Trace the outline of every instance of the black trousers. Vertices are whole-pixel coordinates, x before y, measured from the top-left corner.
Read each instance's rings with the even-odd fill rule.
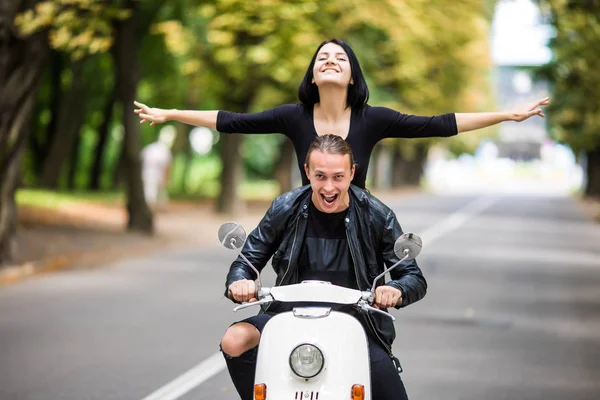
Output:
[[[376,341],[369,336],[369,345],[372,394],[372,400],[409,400],[403,383],[393,361],[382,346]],[[253,400],[254,382],[257,352],[257,346],[238,357],[231,357],[223,352],[229,373],[236,389],[242,400]],[[247,322],[253,325],[261,332],[265,325],[272,315],[266,314],[261,314],[248,318],[239,322]]]

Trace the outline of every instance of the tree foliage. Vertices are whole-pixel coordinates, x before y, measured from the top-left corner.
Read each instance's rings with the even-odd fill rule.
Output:
[[[168,49],[178,61],[180,73],[187,78],[186,89],[193,105],[206,100],[211,107],[239,111],[258,110],[284,103],[297,101],[296,90],[317,44],[330,37],[339,37],[349,42],[356,51],[371,87],[372,103],[388,106],[407,113],[432,114],[456,111],[479,111],[491,108],[488,78],[489,60],[487,34],[491,17],[488,2],[469,0],[458,2],[449,7],[443,1],[433,5],[429,2],[345,0],[326,3],[309,0],[290,2],[278,0],[251,3],[239,0],[196,2],[194,6],[188,5],[187,12],[155,25],[152,32],[164,35]],[[460,148],[474,149],[480,136],[472,134],[455,140]],[[405,153],[411,155],[415,141],[401,141]]]
[[[38,1],[18,15],[15,20],[21,35],[26,37],[43,31],[51,47],[69,54],[72,60],[69,66],[71,74],[58,73],[59,79],[54,89],[60,102],[59,106],[51,108],[51,121],[59,120],[53,125],[58,133],[53,137],[42,178],[42,183],[52,187],[57,186],[62,165],[69,152],[72,153],[68,181],[74,186],[75,174],[79,161],[79,147],[87,97],[86,92],[90,85],[84,80],[81,71],[88,55],[110,52],[115,61],[112,73],[115,80],[111,103],[105,109],[118,99],[122,105],[124,133],[123,149],[128,197],[129,229],[147,232],[152,232],[152,217],[143,198],[139,160],[140,143],[138,129],[134,121],[132,106],[139,77],[137,69],[138,59],[137,54],[139,38],[149,26],[147,21],[153,19],[154,11],[162,6],[163,1],[155,1],[148,7],[142,7],[141,3],[131,0],[108,2],[85,0],[62,0],[58,1]],[[63,96],[61,77],[70,78]],[[103,123],[104,131],[102,136],[106,136],[107,123]]]
[[[539,71],[553,84],[553,101],[548,110],[552,135],[560,141],[567,144],[577,152],[585,155],[586,163],[586,186],[583,192],[588,196],[600,197],[600,106],[597,89],[600,85],[600,3],[596,1],[566,0],[538,0],[555,30],[555,37],[550,41],[550,46],[553,51],[553,60]]]
[[[550,41],[550,46],[553,51],[553,60],[539,72],[548,78],[553,86],[553,100],[549,107],[548,112],[554,136],[559,140],[569,145],[576,151],[585,151],[594,149],[600,145],[600,104],[598,92],[600,85],[600,27],[600,3],[596,1],[543,0],[539,2],[555,30],[555,37]]]
[[[114,0],[23,0],[9,4],[9,21],[0,20],[2,105],[4,111],[0,134],[0,170],[10,172],[11,179],[2,188],[0,202],[0,263],[9,248],[15,220],[1,217],[14,214],[14,188],[18,186],[22,156],[26,148],[25,183],[39,183],[45,170],[51,185],[67,181],[77,188],[104,188],[109,178],[127,177],[130,217],[137,214],[140,227],[149,221],[140,191],[138,148],[156,137],[157,129],[145,126],[139,131],[130,104],[134,97],[162,108],[224,109],[246,113],[297,101],[297,87],[319,42],[336,36],[348,42],[355,49],[369,84],[372,104],[387,106],[406,113],[427,115],[458,111],[479,111],[493,108],[488,96],[488,29],[494,0],[462,0],[451,4],[441,0],[341,0],[326,2],[315,0],[209,0]],[[238,197],[235,190],[241,182],[242,158],[250,176],[266,178],[274,174],[276,165],[292,165],[285,159],[293,155],[288,142],[278,135],[256,138],[220,135],[218,157],[214,152],[202,161],[221,159],[221,204]],[[393,143],[403,153],[394,159],[417,171],[431,141],[406,140]],[[189,144],[185,145],[188,127],[177,127],[183,135],[174,150],[186,154],[188,171],[193,158]],[[459,135],[457,148],[468,149],[480,135]],[[582,70],[581,77],[588,89],[596,86]],[[55,164],[51,175],[46,167],[59,160],[65,167]],[[47,159],[53,147],[60,156]],[[203,185],[214,187],[216,182],[197,181]],[[547,1],[563,7],[566,1]],[[594,46],[581,43],[587,53]],[[592,32],[580,32],[588,40]],[[417,175],[406,173],[413,181]]]
[[[221,108],[240,111],[254,111],[288,102],[295,102],[297,86],[318,43],[330,37],[339,37],[348,41],[356,51],[370,85],[373,104],[388,106],[407,113],[430,114],[457,111],[477,111],[490,109],[487,76],[489,64],[487,33],[490,17],[490,1],[463,0],[450,6],[443,2],[385,0],[377,2],[362,0],[343,0],[325,3],[314,0],[287,1],[277,0],[250,2],[239,0],[177,0],[166,3],[142,42],[139,57],[142,80],[138,90],[143,100],[164,107],[193,108]],[[88,0],[59,0],[55,1],[38,1],[36,7],[19,16],[18,22],[23,33],[45,30],[49,36],[51,45],[76,59],[109,51],[114,38],[114,21],[131,15],[125,1],[103,2]],[[92,130],[105,125],[99,114],[111,89],[103,89],[105,93],[96,92],[91,96],[94,124],[89,115],[84,118],[84,126]],[[468,134],[444,142],[466,150],[476,145],[480,134]],[[246,166],[272,171],[276,160],[252,159],[255,152],[247,151],[244,156],[251,163]],[[397,141],[409,159],[416,141]],[[274,135],[262,141],[265,146],[279,146],[283,138]],[[156,130],[144,126],[142,132],[145,143],[156,135]],[[145,7],[152,7],[160,2],[155,0]],[[110,73],[110,66],[99,75]]]
[[[17,16],[16,23],[20,30],[21,35],[26,36],[38,31],[47,31],[50,44],[52,48],[61,50],[69,54],[75,59],[80,59],[86,55],[107,52],[111,47],[114,35],[112,23],[114,20],[127,18],[130,13],[128,9],[122,8],[121,1],[109,2],[90,0],[47,0],[37,2],[35,7],[27,10]]]

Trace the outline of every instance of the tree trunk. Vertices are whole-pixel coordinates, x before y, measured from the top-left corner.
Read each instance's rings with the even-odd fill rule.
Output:
[[[46,160],[48,157],[50,150],[58,131],[58,122],[60,118],[60,107],[64,98],[64,93],[62,85],[62,75],[65,68],[65,64],[62,53],[57,50],[51,50],[49,58],[50,63],[50,90],[51,92],[49,100],[50,115],[51,117],[46,129],[45,137],[40,141],[42,145],[41,150],[39,177],[41,177]]]
[[[217,200],[216,211],[220,213],[224,213],[236,215],[243,214],[246,210],[245,204],[239,192],[240,186],[243,180],[243,162],[240,150],[240,146],[242,142],[242,136],[238,134],[222,134],[219,141],[220,148],[219,148],[222,165],[222,170],[220,180],[221,189]],[[253,85],[257,82],[253,82],[241,92],[245,94],[233,99],[229,99],[228,103],[238,112],[248,112],[250,106],[253,100],[253,96],[256,91]]]
[[[15,239],[17,224],[17,210],[14,194],[20,180],[20,173],[23,155],[30,131],[30,122],[43,70],[44,62],[49,50],[45,33],[38,33],[25,38],[15,36],[14,18],[17,13],[34,7],[37,1],[27,0],[19,2],[0,1],[0,178],[0,267],[13,263],[16,250]]]
[[[9,265],[14,261],[17,249],[16,244],[16,236],[18,216],[17,206],[15,200],[15,192],[20,183],[20,176],[22,161],[24,151],[24,143],[22,143],[17,150],[13,159],[8,166],[7,170],[5,170],[0,181],[0,268],[4,266]]]
[[[58,107],[60,103],[61,91],[61,78],[63,67],[62,55],[57,51],[51,51],[49,62],[49,76],[42,78],[42,88],[44,85],[44,78],[48,81],[45,85],[49,87],[50,95],[46,102],[38,100],[34,110],[34,115],[39,115],[46,107],[50,108],[51,119],[47,125],[43,126],[39,118],[33,118],[32,125],[32,129],[29,140],[29,148],[31,156],[33,172],[36,180],[39,180],[42,174],[44,163],[48,153],[50,143],[52,143],[52,135],[56,131],[54,127],[58,118]]]
[[[181,194],[189,194],[188,185],[188,178],[192,165],[193,160],[195,155],[194,150],[191,144],[191,133],[193,129],[191,126],[179,122],[176,126],[178,142],[175,142],[180,145],[173,148],[174,156],[179,151],[183,152],[184,158],[182,171],[180,180],[177,185]],[[195,104],[198,104],[198,100],[195,95],[196,91],[188,91],[185,105],[185,109],[193,109]],[[170,173],[174,173],[172,169]]]
[[[119,149],[119,154],[116,162],[112,171],[111,189],[116,190],[120,188],[123,183],[123,174],[125,173],[124,158],[124,151],[125,153],[124,147],[125,143],[124,138]]]
[[[408,185],[415,186],[419,186],[423,175],[425,162],[427,157],[427,148],[425,145],[417,144],[415,147],[415,154],[412,160],[409,161],[408,168],[405,170],[406,174],[406,181]]]
[[[414,148],[414,154],[410,157],[406,157],[403,151],[399,147],[394,153],[393,162],[392,187],[413,186],[418,186],[421,180],[427,155],[427,146],[420,144],[416,144]]]
[[[179,188],[180,192],[184,194],[188,194],[188,190],[187,185],[189,173],[191,169],[192,162],[194,155],[193,149],[191,145],[190,138],[191,129],[186,126],[178,130],[178,135],[182,135],[186,141],[183,144],[184,163],[183,168],[181,175],[181,179],[179,183]]]
[[[239,188],[242,181],[243,165],[239,149],[242,140],[242,136],[237,134],[223,134],[219,142],[220,148],[220,154],[223,166],[222,172],[220,177],[221,189],[217,201],[216,209],[218,213],[241,214],[245,211],[245,205],[239,193]]]
[[[44,158],[46,157],[47,149],[44,144],[46,136],[46,127],[40,122],[40,118],[32,118],[30,135],[28,141],[28,149],[31,160],[31,168],[35,180],[33,184],[37,185],[37,182],[41,176],[43,169]],[[32,115],[39,115],[45,107],[37,101]]]
[[[275,176],[280,188],[280,193],[285,193],[293,189],[292,172],[294,162],[295,152],[292,142],[286,137],[281,147],[280,152],[281,155],[278,161]]]
[[[82,70],[83,60],[75,62],[72,66],[72,80],[70,88],[66,91],[60,101],[60,105],[58,113],[58,119],[55,126],[55,131],[48,155],[45,160],[40,184],[44,187],[49,188],[57,188],[59,183],[62,167],[72,151],[83,123],[85,110],[85,78]]]
[[[139,17],[138,2],[131,0],[127,0],[127,8],[131,9],[132,13],[128,19],[116,22],[115,51],[115,63],[117,96],[122,104],[124,135],[123,157],[125,168],[125,173],[127,192],[128,230],[152,234],[154,229],[152,213],[145,200],[141,173],[141,162],[140,158],[141,142],[138,119],[134,111],[133,101],[136,95],[136,89],[139,78],[137,51],[139,47],[136,32],[136,24]]]
[[[396,148],[393,154],[393,166],[391,184],[392,188],[396,188],[405,185],[404,177],[406,173],[404,172],[407,167],[407,162],[403,154],[402,149]]]
[[[73,146],[73,150],[70,155],[68,168],[67,183],[67,188],[70,190],[75,190],[77,185],[77,172],[79,167],[80,155],[81,134],[78,133],[76,136],[74,145]]]
[[[114,86],[106,100],[106,101],[103,111],[103,121],[98,131],[98,140],[96,143],[94,154],[94,159],[89,178],[89,190],[100,190],[100,183],[103,170],[103,163],[109,136],[113,115],[113,111],[116,94],[116,88]]]
[[[372,190],[376,190],[380,188],[379,186],[380,178],[380,169],[379,157],[381,153],[381,148],[382,144],[380,143],[374,146],[372,153],[370,163],[370,167],[368,173],[367,180],[370,180],[370,185],[369,185]]]
[[[393,166],[393,159],[394,152],[382,143],[381,143],[376,146],[375,151],[370,164],[374,167],[374,170],[369,169],[371,176],[370,184],[372,189],[382,190],[386,190],[390,189],[392,185],[391,181]]]
[[[596,148],[586,153],[587,164],[586,168],[587,180],[586,179],[585,195],[591,197],[600,198],[600,144]]]

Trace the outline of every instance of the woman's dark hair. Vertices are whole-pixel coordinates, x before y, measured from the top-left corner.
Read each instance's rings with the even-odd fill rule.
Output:
[[[299,86],[298,94],[300,102],[305,106],[312,106],[320,101],[319,93],[317,85],[312,82],[313,78],[313,70],[317,55],[322,47],[330,42],[338,45],[343,48],[347,55],[350,65],[353,84],[349,85],[347,100],[347,106],[355,108],[360,108],[367,103],[369,96],[369,90],[356,55],[347,43],[339,39],[334,38],[321,43],[314,54],[303,79]]]
[[[355,164],[354,157],[351,147],[344,139],[337,135],[325,134],[326,135],[317,136],[310,145],[306,155],[305,164],[309,166],[309,160],[313,151],[319,151],[326,154],[330,154],[349,155],[351,168]]]

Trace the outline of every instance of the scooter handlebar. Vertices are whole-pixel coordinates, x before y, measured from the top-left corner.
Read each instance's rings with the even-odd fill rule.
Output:
[[[373,312],[378,313],[391,319],[395,322],[395,317],[390,314],[372,306],[374,299],[374,293],[370,291],[362,291],[360,300],[356,304],[360,309],[366,312]],[[233,310],[234,312],[251,307],[255,306],[259,306],[264,304],[268,304],[274,301],[274,299],[271,294],[271,288],[266,287],[262,287],[257,291],[257,295],[258,301],[250,303],[243,303],[237,306]]]
[[[240,305],[236,306],[232,311],[236,312],[240,310],[254,306],[259,306],[265,304],[271,303],[274,299],[270,296],[266,296],[261,299],[255,302],[247,303],[243,303]]]
[[[373,312],[378,313],[384,316],[389,318],[393,321],[395,321],[395,317],[392,315],[388,313],[370,305],[365,301],[361,301],[358,305],[359,306],[361,310],[368,312]]]
[[[271,288],[267,287],[261,287],[257,292],[257,297],[259,300],[264,298],[271,295]]]

